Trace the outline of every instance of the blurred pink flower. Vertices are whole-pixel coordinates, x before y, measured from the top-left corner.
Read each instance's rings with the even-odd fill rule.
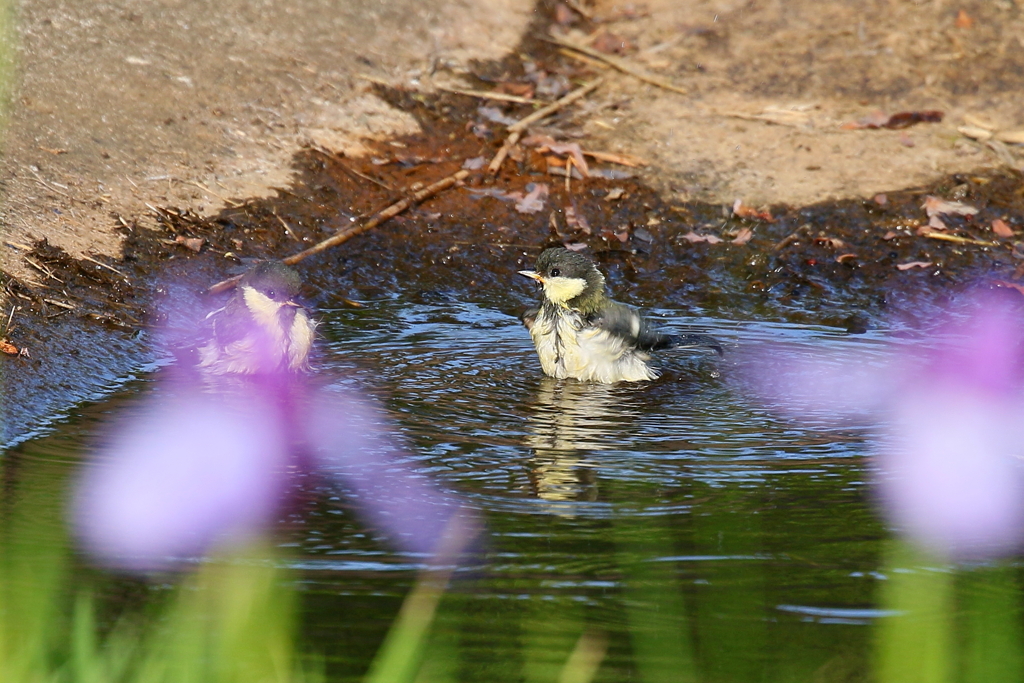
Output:
[[[811,418],[829,414],[834,418],[868,417],[881,428],[875,445],[878,494],[886,515],[902,533],[936,553],[956,559],[991,557],[1014,551],[1024,542],[1024,324],[1019,303],[995,294],[973,294],[963,309],[953,312],[918,345],[895,344],[885,353],[817,351],[810,358],[776,347],[751,353],[752,363],[742,365],[747,383],[772,406],[790,415]]]
[[[254,395],[233,401],[192,388],[169,395],[157,392],[132,414],[121,417],[110,440],[97,451],[80,484],[75,519],[79,536],[88,551],[105,562],[135,570],[158,569],[202,553],[213,546],[242,541],[258,532],[271,518],[284,491],[287,444],[282,418],[274,406]]]
[[[454,496],[440,492],[425,476],[417,476],[402,461],[406,455],[394,445],[386,419],[368,401],[352,392],[309,387],[304,377],[266,375],[232,379],[210,391],[189,378],[169,381],[140,407],[114,422],[111,437],[97,450],[80,483],[75,512],[75,528],[87,551],[103,563],[136,571],[169,568],[210,551],[242,543],[267,530],[292,487],[292,471],[312,467],[343,485],[367,522],[402,550],[430,555],[438,546],[453,515],[460,509]]]

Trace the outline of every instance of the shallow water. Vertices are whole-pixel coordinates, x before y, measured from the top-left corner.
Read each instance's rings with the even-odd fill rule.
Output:
[[[778,417],[752,399],[733,378],[735,350],[749,342],[785,339],[794,349],[855,348],[870,358],[884,353],[882,332],[853,337],[828,328],[690,318],[669,310],[654,311],[666,329],[708,332],[724,342],[726,354],[661,353],[664,377],[653,383],[607,387],[542,378],[528,335],[513,317],[472,303],[392,299],[323,312],[320,378],[337,387],[356,388],[379,401],[405,449],[404,463],[481,512],[486,525],[478,554],[458,570],[436,616],[431,652],[452,681],[553,681],[583,632],[608,634],[608,649],[595,680],[865,680],[870,674],[876,623],[888,613],[877,601],[887,532],[872,508],[866,431],[823,415],[809,428]],[[425,558],[393,551],[360,521],[342,490],[310,480],[296,496],[305,503],[281,522],[279,562],[302,593],[302,650],[322,654],[329,680],[360,680]],[[150,377],[103,403],[88,406],[54,434],[25,443],[5,454],[8,488],[30,498],[63,499],[91,435],[154,381]],[[166,588],[166,582],[129,591],[106,578],[108,609],[145,602]],[[55,517],[48,544],[63,547],[66,537]]]

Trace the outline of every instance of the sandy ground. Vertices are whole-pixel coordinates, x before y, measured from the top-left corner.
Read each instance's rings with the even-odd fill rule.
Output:
[[[468,2],[360,1],[354,2],[132,1],[39,0],[17,7],[16,82],[0,177],[3,194],[0,269],[31,278],[20,247],[42,236],[73,254],[119,254],[118,219],[151,221],[149,206],[172,205],[210,215],[235,198],[259,196],[288,185],[293,152],[309,141],[358,154],[358,139],[412,131],[416,122],[369,94],[367,77],[426,91],[440,81],[455,83],[474,60],[495,59],[516,47],[536,13],[529,0]],[[635,154],[651,162],[644,178],[670,196],[724,202],[803,204],[918,185],[945,174],[1001,164],[1020,166],[1020,147],[974,140],[957,131],[972,114],[998,133],[1024,129],[1019,97],[1024,82],[1024,7],[1009,0],[968,2],[888,0],[853,2],[701,0],[652,0],[641,5],[599,0],[562,14],[570,38],[592,40],[603,32],[623,40],[625,59],[689,91],[680,95],[619,74],[588,102],[590,146]],[[848,130],[841,126],[877,111],[927,110],[942,110],[944,121],[901,130]]]
[[[314,140],[344,150],[361,139],[411,131],[416,123],[368,94],[365,76],[413,81],[433,68],[458,69],[472,59],[494,59],[515,47],[533,12],[528,0],[473,2],[291,0],[287,2],[219,0],[143,2],[131,0],[97,3],[86,0],[24,1],[17,10],[16,80],[0,175],[4,245],[0,250],[0,269],[32,278],[17,246],[42,237],[74,254],[119,254],[117,218],[151,220],[147,205],[188,207],[204,215],[219,210],[232,198],[259,196],[289,184],[291,157],[300,146]]]

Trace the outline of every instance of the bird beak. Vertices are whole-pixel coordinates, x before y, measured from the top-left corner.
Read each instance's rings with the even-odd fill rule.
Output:
[[[538,272],[534,271],[527,270],[523,270],[519,272],[518,270],[519,274],[537,281],[538,282],[543,283],[543,278]]]
[[[286,301],[281,305],[296,308],[303,308],[305,307],[301,304],[297,302],[290,300]]]

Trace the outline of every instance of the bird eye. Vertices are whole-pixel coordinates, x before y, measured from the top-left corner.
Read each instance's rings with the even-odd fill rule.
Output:
[[[550,271],[550,276],[553,277],[559,277],[560,275],[560,269],[556,268],[552,268]]]
[[[267,296],[272,299],[275,298],[276,293],[275,290],[271,289],[267,291]]]

